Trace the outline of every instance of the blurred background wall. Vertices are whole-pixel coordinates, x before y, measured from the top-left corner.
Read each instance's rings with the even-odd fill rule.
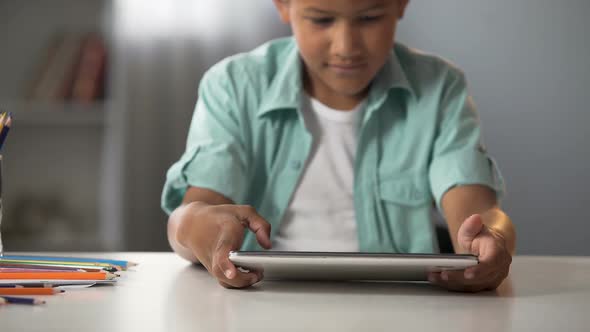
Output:
[[[399,38],[415,47],[442,55],[458,64],[465,72],[481,116],[486,144],[500,165],[507,183],[508,194],[503,205],[515,222],[518,233],[518,252],[524,254],[590,254],[590,146],[590,110],[586,99],[590,91],[590,21],[586,18],[590,11],[590,2],[585,0],[552,1],[548,0],[495,1],[435,0],[411,1],[408,15],[400,27]]]
[[[279,22],[271,0],[171,0],[152,2],[137,0],[74,0],[36,1],[5,0],[0,2],[0,108],[16,111],[16,123],[4,151],[4,237],[7,250],[168,250],[165,231],[166,216],[158,206],[166,170],[182,153],[200,78],[206,69],[228,55],[249,50],[270,39],[290,34],[289,29]],[[519,254],[555,254],[590,255],[588,222],[590,195],[588,114],[585,99],[590,86],[590,41],[590,25],[585,17],[590,11],[590,2],[583,0],[556,1],[538,0],[477,2],[454,0],[413,0],[399,28],[398,40],[414,47],[444,56],[464,68],[483,121],[485,142],[500,165],[509,187],[503,205],[517,225]],[[49,43],[59,31],[78,32],[99,31],[108,54],[103,94],[91,100],[69,98],[42,98],[30,92],[41,74]]]

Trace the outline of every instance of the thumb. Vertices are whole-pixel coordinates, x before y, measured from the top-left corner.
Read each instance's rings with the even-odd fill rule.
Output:
[[[480,233],[483,230],[484,226],[481,216],[478,213],[467,218],[463,223],[460,228],[458,232],[458,242],[461,247],[467,251],[471,252],[472,244],[473,241]]]

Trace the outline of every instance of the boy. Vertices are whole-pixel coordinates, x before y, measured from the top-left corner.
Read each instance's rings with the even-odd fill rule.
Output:
[[[228,251],[270,249],[381,252],[437,252],[430,214],[432,202],[444,213],[456,253],[473,253],[479,257],[480,265],[461,272],[432,273],[428,278],[432,283],[451,290],[476,292],[496,288],[507,276],[515,246],[514,228],[509,218],[499,209],[496,198],[504,189],[501,177],[480,143],[480,131],[477,115],[461,72],[441,59],[417,52],[394,42],[397,23],[403,16],[409,0],[273,0],[282,20],[291,25],[295,37],[271,42],[250,53],[229,58],[215,66],[203,77],[184,155],[168,172],[162,200],[163,209],[169,214],[168,235],[172,248],[185,259],[203,264],[222,286],[236,288],[248,287],[264,277],[258,272],[242,273],[228,259]]]

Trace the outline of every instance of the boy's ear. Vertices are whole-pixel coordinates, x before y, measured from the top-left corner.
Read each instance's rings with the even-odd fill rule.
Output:
[[[273,0],[274,3],[279,13],[279,14],[281,21],[289,25],[291,21],[290,16],[289,9],[290,3],[289,5],[289,0]]]
[[[408,6],[409,0],[399,0],[398,2],[399,8],[399,12],[400,14],[399,19],[401,19],[404,17],[407,6]]]

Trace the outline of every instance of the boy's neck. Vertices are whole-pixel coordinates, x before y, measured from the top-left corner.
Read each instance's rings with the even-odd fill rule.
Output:
[[[326,88],[319,88],[313,84],[305,73],[304,86],[305,91],[310,97],[335,110],[346,111],[353,111],[367,96],[369,91],[369,87],[357,95],[349,95],[339,94]]]

